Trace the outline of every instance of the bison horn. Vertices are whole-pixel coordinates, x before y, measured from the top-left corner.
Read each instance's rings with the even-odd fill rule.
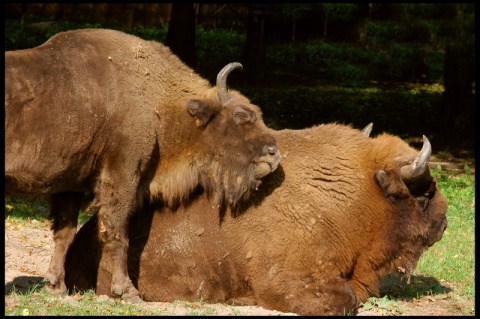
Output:
[[[369,123],[366,127],[362,129],[362,133],[367,137],[370,137],[370,134],[372,130],[373,124],[374,123]]]
[[[432,150],[431,145],[427,137],[423,134],[423,146],[419,154],[412,164],[403,166],[400,173],[402,179],[406,181],[415,179],[417,177],[423,174],[428,166],[428,163],[430,159]]]
[[[227,76],[235,69],[238,69],[243,70],[243,65],[237,62],[232,62],[227,65],[218,73],[217,78],[217,84],[218,96],[221,103],[224,104],[226,103],[228,99],[228,95],[226,83]]]

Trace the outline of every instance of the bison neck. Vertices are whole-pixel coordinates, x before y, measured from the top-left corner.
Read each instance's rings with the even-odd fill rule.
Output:
[[[191,154],[187,153],[174,158],[162,158],[154,178],[150,185],[150,194],[151,200],[161,200],[171,207],[183,204],[187,202],[200,185],[209,193],[214,189],[218,189],[217,186],[220,182],[217,177],[222,175],[221,167],[216,159],[212,157],[207,157],[201,160],[193,157]],[[217,199],[220,199],[220,192],[216,192]]]

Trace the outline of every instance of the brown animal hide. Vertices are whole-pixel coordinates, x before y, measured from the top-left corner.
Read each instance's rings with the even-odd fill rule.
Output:
[[[441,238],[447,223],[446,219],[447,203],[430,174],[428,166],[416,172],[417,176],[400,174],[407,167],[428,161],[429,146],[428,139],[420,153],[397,137],[385,134],[370,139],[361,132],[346,126],[330,124],[302,130],[283,130],[274,134],[283,155],[282,163],[275,172],[267,177],[246,206],[237,211],[230,211],[223,215],[219,211],[218,203],[202,194],[189,205],[174,209],[146,209],[133,218],[130,230],[129,271],[144,300],[170,302],[175,300],[225,302],[238,304],[255,304],[271,309],[303,315],[322,315],[354,313],[356,308],[369,297],[378,294],[380,281],[387,274],[408,275],[415,267],[416,263],[423,252]],[[95,229],[97,221],[95,215],[79,232],[67,259],[67,283],[70,288],[88,289],[96,287],[96,294],[107,294],[111,276],[97,265],[101,243],[86,240]]]
[[[7,193],[19,193],[51,195],[55,251],[46,277],[49,288],[56,292],[65,292],[64,265],[66,252],[75,235],[79,210],[86,194],[93,195],[100,219],[99,234],[105,244],[103,252],[105,267],[113,273],[111,292],[129,301],[139,301],[138,294],[127,275],[127,224],[131,214],[139,209],[144,199],[162,200],[173,207],[185,201],[200,187],[226,208],[236,206],[251,195],[260,184],[262,178],[277,168],[281,156],[274,140],[263,122],[261,110],[238,92],[226,90],[226,78],[230,72],[241,67],[239,63],[228,64],[219,74],[215,88],[182,62],[160,43],[148,41],[115,30],[85,29],[59,33],[37,48],[5,52],[5,188]]]

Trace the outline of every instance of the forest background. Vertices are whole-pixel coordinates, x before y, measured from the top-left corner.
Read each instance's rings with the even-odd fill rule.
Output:
[[[91,27],[116,29],[168,45],[183,61],[213,83],[219,70],[228,63],[236,61],[243,63],[244,71],[230,75],[228,85],[240,91],[261,107],[265,120],[270,127],[277,129],[289,128],[298,129],[329,122],[338,122],[361,128],[371,122],[375,123],[372,135],[383,132],[391,133],[413,142],[423,135],[429,137],[435,151],[449,152],[455,155],[473,153],[475,142],[474,126],[475,110],[475,3],[438,4],[434,3],[402,3],[398,4],[356,3],[237,4],[214,3],[100,4],[64,3],[54,4],[11,3],[5,5],[5,50],[23,49],[40,45],[53,35],[61,31]]]

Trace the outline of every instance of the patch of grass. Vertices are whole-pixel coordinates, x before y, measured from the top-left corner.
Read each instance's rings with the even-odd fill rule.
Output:
[[[198,302],[190,303],[183,303],[184,306],[186,311],[185,310],[185,315],[187,316],[214,315],[216,312],[214,308],[208,307],[208,304],[205,304],[202,299]]]
[[[379,298],[373,297],[368,299],[365,303],[362,303],[361,307],[365,310],[370,310],[376,308],[379,315],[387,315],[385,314],[393,315],[401,313],[403,311],[403,307],[395,300],[391,299],[387,296],[383,296],[385,297]]]
[[[76,294],[72,296],[55,296],[44,289],[42,289],[37,292],[29,292],[25,294],[11,293],[17,302],[13,305],[9,305],[5,310],[5,315],[16,316],[16,315],[45,316],[74,316],[117,315],[127,316],[146,315],[166,315],[162,309],[141,309],[135,305],[120,302],[109,299],[101,301],[96,297],[94,291],[90,290],[82,294]]]
[[[49,209],[49,204],[46,198],[38,196],[20,196],[14,195],[5,200],[5,216],[9,218],[12,222],[15,221],[21,222],[22,221],[33,220],[37,220],[43,223],[47,218],[47,213]]]
[[[438,187],[447,199],[449,206],[447,213],[448,225],[441,241],[432,246],[421,258],[418,265],[418,271],[424,274],[428,274],[437,278],[441,281],[453,283],[458,293],[473,302],[475,295],[475,217],[475,179],[473,174],[467,169],[465,174],[457,175],[453,175],[444,170],[439,167],[431,172],[437,180]]]
[[[5,214],[6,222],[5,226],[15,226],[28,224],[31,227],[43,227],[51,223],[49,216],[50,204],[48,198],[44,196],[35,196],[13,195],[5,199]],[[78,227],[83,226],[93,214],[92,212],[81,210],[78,219]]]
[[[14,301],[9,301],[5,308],[5,315],[10,316],[101,316],[109,315],[112,316],[164,316],[173,315],[200,316],[217,315],[218,313],[214,306],[210,306],[201,300],[197,302],[187,302],[177,301],[168,304],[173,307],[164,307],[160,305],[152,306],[147,303],[135,304],[129,304],[117,299],[115,300],[96,296],[94,290],[89,290],[81,294],[79,293],[69,296],[65,295],[59,296],[54,295],[44,289],[39,290],[33,286],[29,291],[23,294],[14,291],[10,294]],[[230,315],[241,315],[240,311],[235,311]]]

